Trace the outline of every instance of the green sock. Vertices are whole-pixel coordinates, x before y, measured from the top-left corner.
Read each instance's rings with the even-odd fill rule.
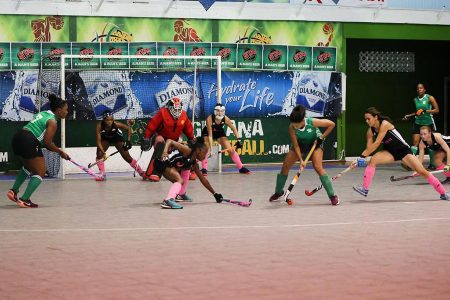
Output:
[[[29,176],[30,175],[29,171],[24,168],[26,167],[22,167],[19,172],[17,176],[13,186],[12,189],[16,194],[20,191],[19,190],[20,187]]]
[[[277,175],[276,184],[275,193],[279,194],[283,194],[283,189],[287,179],[288,175],[284,175],[280,173],[278,174]]]
[[[327,175],[329,174],[325,174],[321,176],[320,175],[320,180],[327,193],[328,197],[330,197],[335,196],[335,195],[331,181],[329,176]]]
[[[414,146],[413,147],[412,145],[411,150],[413,154],[413,155],[417,155],[418,149],[418,147]]]
[[[42,182],[42,178],[38,175],[33,175],[30,180],[26,189],[21,199],[26,200],[28,200],[34,192],[39,186]]]
[[[433,150],[429,149],[428,148],[428,152],[430,160],[430,166],[432,167],[436,167],[434,161],[434,156],[435,152]]]

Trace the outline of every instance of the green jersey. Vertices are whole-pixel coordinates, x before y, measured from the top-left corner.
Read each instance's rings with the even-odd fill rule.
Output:
[[[49,110],[47,111],[43,111],[35,115],[32,121],[31,121],[26,125],[23,127],[28,130],[41,142],[42,142],[47,128],[47,124],[48,120],[56,120],[54,113]]]
[[[420,109],[424,110],[424,111],[433,109],[431,103],[430,105],[429,99],[430,95],[426,94],[421,98],[417,97],[414,100],[417,112]],[[424,112],[424,114],[420,116],[415,115],[415,123],[419,125],[430,125],[434,124],[433,118],[432,114],[428,113],[429,112]]]
[[[313,118],[309,117],[305,119],[305,125],[302,129],[295,128],[295,132],[297,139],[298,144],[301,145],[309,145],[313,144],[316,139],[317,141],[317,138],[322,136],[322,134],[319,128],[314,127],[312,124],[312,119]]]

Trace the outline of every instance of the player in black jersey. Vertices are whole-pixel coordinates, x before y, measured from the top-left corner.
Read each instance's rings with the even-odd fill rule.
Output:
[[[106,152],[110,144],[114,145],[121,155],[124,160],[129,163],[131,167],[137,171],[142,177],[143,172],[140,166],[138,165],[136,160],[132,158],[128,151],[132,146],[130,141],[132,133],[131,127],[120,122],[115,121],[111,112],[108,111],[104,113],[102,122],[97,123],[96,130],[97,153],[96,155],[97,165],[101,174],[95,179],[98,181],[102,181],[106,179],[106,174],[104,162],[106,158]],[[127,138],[125,141],[122,129],[128,132]]]
[[[433,162],[430,155],[430,164],[436,165],[436,170],[448,170],[444,172],[446,179],[441,183],[445,184],[450,183],[450,166],[449,162],[450,156],[450,137],[439,134],[441,133],[433,132],[429,126],[421,126],[420,129],[420,136],[421,138],[419,144],[419,160],[422,164],[425,151],[425,149],[434,151],[434,155]],[[443,162],[446,161],[446,164]]]
[[[194,142],[190,141],[187,146],[169,139],[166,141],[161,160],[155,160],[155,166],[163,175],[167,179],[173,183],[166,198],[165,198],[161,204],[161,208],[178,209],[184,208],[176,202],[181,201],[192,201],[192,199],[186,195],[186,189],[189,181],[189,177],[191,170],[195,172],[203,186],[214,195],[215,200],[219,203],[222,202],[223,198],[221,194],[215,192],[207,179],[202,175],[198,165],[198,161],[204,160],[208,152],[208,148],[204,142],[203,137],[197,137]],[[173,150],[168,154],[169,149]]]
[[[367,147],[362,153],[360,159],[364,159],[375,151],[381,145],[383,145],[383,150],[379,151],[372,157],[365,170],[363,185],[353,187],[354,190],[364,196],[367,196],[369,188],[375,173],[375,167],[379,164],[387,164],[400,160],[427,180],[440,195],[440,199],[445,200],[450,200],[450,197],[443,186],[436,177],[425,169],[417,157],[412,154],[410,147],[404,140],[400,134],[395,128],[388,117],[384,116],[374,107],[370,107],[366,111],[364,116],[365,120],[369,127],[367,134]]]
[[[233,132],[235,136],[238,141],[235,143],[236,149],[242,148],[242,144],[239,140],[241,139],[235,127],[231,121],[230,118],[225,115],[225,106],[219,103],[217,103],[214,109],[214,113],[207,117],[206,121],[206,125],[202,131],[202,135],[205,138],[205,142],[210,149],[210,152],[213,144],[213,140],[217,140],[217,142],[221,145],[223,149],[231,149],[227,152],[229,152],[231,158],[236,165],[238,169],[239,173],[246,174],[250,174],[250,171],[243,165],[241,161],[238,153],[232,148],[230,143],[227,137],[225,132],[224,125],[227,125]],[[208,158],[205,158],[202,162],[202,167],[201,171],[204,176],[208,175],[207,174]]]

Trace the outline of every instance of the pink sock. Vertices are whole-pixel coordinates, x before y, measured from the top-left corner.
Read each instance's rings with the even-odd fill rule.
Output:
[[[428,183],[433,186],[434,189],[441,195],[446,193],[445,189],[438,179],[432,174],[431,173],[427,179]]]
[[[138,165],[136,160],[134,158],[130,164],[130,166],[138,172],[138,174],[143,174],[143,171],[139,165]]]
[[[175,198],[179,193],[181,188],[181,184],[177,182],[176,182],[174,183],[173,183],[169,190],[168,194],[166,198],[166,200],[171,199],[175,199]]]
[[[231,158],[238,168],[239,169],[240,169],[244,166],[243,165],[237,152],[234,152],[231,156]]]
[[[436,170],[443,170],[445,166],[445,165],[443,162],[441,165],[436,168]],[[450,172],[444,172],[444,174],[446,177],[450,177]]]
[[[97,163],[98,161],[97,165],[99,170],[102,175],[104,175],[106,173],[105,168],[105,166],[104,161],[100,160],[97,159]]]
[[[203,169],[207,170],[208,168],[208,153],[207,155],[203,161],[201,161],[202,169]]]
[[[186,193],[186,189],[189,181],[190,171],[191,170],[184,170],[181,172],[181,176],[183,180],[183,184],[179,192],[179,195],[184,195]]]
[[[367,166],[364,173],[363,186],[366,190],[368,190],[370,186],[374,176],[375,172],[375,167],[371,166]]]

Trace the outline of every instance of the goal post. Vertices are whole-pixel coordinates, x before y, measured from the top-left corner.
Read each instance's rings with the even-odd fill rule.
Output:
[[[51,92],[58,94],[64,99],[69,100],[73,107],[69,108],[70,116],[67,120],[100,120],[104,109],[111,109],[116,119],[149,119],[173,96],[174,90],[180,90],[182,86],[188,93],[182,96],[183,109],[189,112],[189,118],[198,125],[200,120],[210,114],[210,109],[214,104],[205,102],[205,93],[201,90],[208,86],[208,90],[214,90],[216,99],[208,99],[221,103],[222,89],[222,62],[220,56],[174,56],[152,55],[86,55],[64,54],[59,57],[60,62],[59,70],[48,70],[41,68],[38,83],[51,88]],[[65,152],[68,145],[66,141],[68,134],[66,120],[61,120],[61,147]],[[65,178],[66,174],[71,173],[73,167],[62,159],[58,177]],[[210,163],[214,171],[222,172],[221,155],[215,155],[218,163]],[[85,161],[77,156],[75,160],[80,160],[83,165]],[[41,95],[40,101],[46,101],[45,97]],[[113,93],[121,93],[121,95],[112,96]],[[87,160],[91,161],[95,154]],[[110,88],[111,92],[106,91]]]

